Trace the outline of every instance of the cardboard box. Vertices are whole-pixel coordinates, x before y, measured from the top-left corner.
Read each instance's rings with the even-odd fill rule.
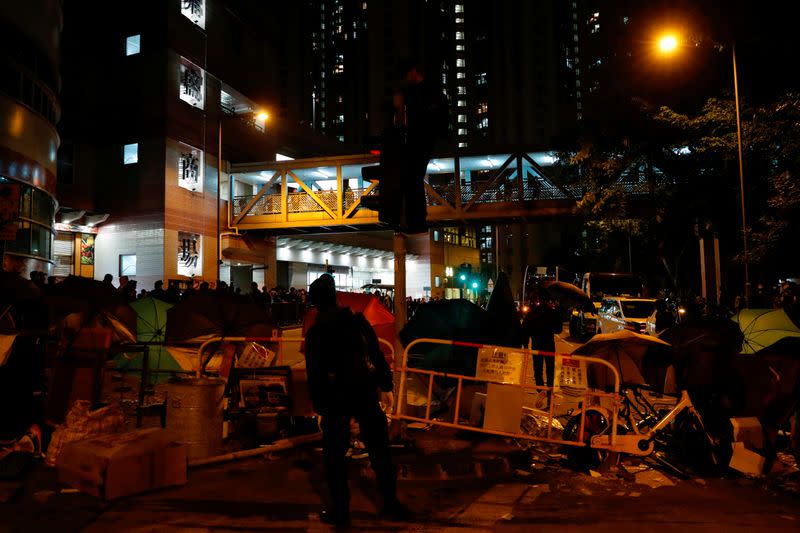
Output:
[[[753,450],[757,450],[763,448],[763,433],[761,425],[759,421],[756,417],[739,417],[730,419],[733,430],[733,440],[744,443],[746,448]]]
[[[745,474],[756,476],[761,476],[763,471],[765,461],[764,457],[752,451],[748,450],[743,442],[732,442],[733,454],[729,464],[730,468],[734,469]]]
[[[477,392],[474,393],[470,411],[470,417],[469,419],[470,425],[477,427],[482,427],[484,418],[486,399],[487,395],[484,393]]]
[[[519,433],[522,413],[523,389],[517,386],[489,383],[487,389],[484,423],[484,429],[513,433]]]
[[[160,428],[151,428],[131,432],[100,436],[66,444],[57,463],[59,481],[92,495],[108,500],[166,486],[186,483],[187,454],[186,445],[177,443],[174,433]]]

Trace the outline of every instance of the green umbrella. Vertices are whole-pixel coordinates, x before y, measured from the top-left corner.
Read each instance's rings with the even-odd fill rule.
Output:
[[[739,326],[744,336],[744,341],[741,354],[753,354],[768,347],[785,338],[800,337],[800,330],[786,314],[783,309],[744,309],[732,318]]]
[[[167,316],[167,311],[174,305],[152,297],[146,297],[135,301],[130,304],[137,314],[137,342],[149,344],[149,370],[171,370],[180,371],[181,367],[178,363],[168,352],[165,347],[165,336]],[[116,356],[117,368],[124,370],[141,370],[143,353],[123,354]],[[171,375],[167,373],[151,374],[151,382],[157,383],[167,381]]]

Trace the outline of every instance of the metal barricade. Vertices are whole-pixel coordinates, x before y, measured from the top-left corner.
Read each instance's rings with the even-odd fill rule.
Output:
[[[582,447],[587,446],[584,438],[587,408],[591,399],[610,399],[610,434],[608,439],[591,439],[589,445],[593,448],[615,451],[622,451],[617,445],[617,423],[620,400],[620,381],[617,369],[607,361],[598,358],[548,352],[519,348],[511,348],[442,339],[424,338],[410,342],[403,352],[400,370],[400,381],[394,417],[403,420],[459,429],[519,439]],[[537,355],[548,357],[562,356],[570,359],[603,366],[608,369],[613,377],[614,387],[613,393],[586,389],[580,411],[580,424],[576,441],[554,438],[552,434],[555,401],[550,401],[547,416],[548,433],[543,437],[521,432],[501,431],[468,425],[460,422],[459,417],[464,382],[495,383],[523,389],[521,390],[549,391],[552,397],[554,387],[531,385],[527,383],[527,365],[523,366],[522,375],[519,384],[509,383],[471,376],[407,367],[410,350],[421,344],[434,344],[476,348],[501,348],[509,351],[520,352],[527,358]],[[431,405],[434,381],[437,377],[457,380],[454,414],[451,421],[431,418]],[[408,374],[416,374],[427,378],[427,397],[424,417],[410,415],[405,412]]]
[[[197,351],[198,367],[196,371],[196,377],[199,378],[203,375],[205,364],[203,354],[210,345],[223,342],[236,343],[247,343],[251,342],[262,343],[275,343],[280,344],[296,342],[301,343],[305,342],[305,337],[290,338],[284,337],[214,337],[204,342],[199,346]],[[394,348],[391,343],[382,338],[378,338],[380,345],[387,349],[382,350],[393,370],[395,361],[394,352]],[[283,350],[278,349],[276,365],[283,366]]]

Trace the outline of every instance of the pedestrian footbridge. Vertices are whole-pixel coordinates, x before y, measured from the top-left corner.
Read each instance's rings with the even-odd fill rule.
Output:
[[[379,155],[364,154],[232,165],[230,169],[228,217],[230,227],[238,231],[261,230],[271,234],[338,232],[384,228],[376,212],[362,207],[360,201],[364,196],[376,193],[377,183],[361,180],[362,167],[378,164]],[[531,221],[539,219],[571,216],[576,202],[583,192],[573,186],[560,185],[550,177],[556,158],[551,152],[520,152],[514,153],[460,156],[432,159],[428,166],[425,183],[428,205],[428,223],[433,226],[455,225],[479,220],[488,223]],[[628,193],[639,194],[649,191],[647,182],[637,180],[626,185]]]

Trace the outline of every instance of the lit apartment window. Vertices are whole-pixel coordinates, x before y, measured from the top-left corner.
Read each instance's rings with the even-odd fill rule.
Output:
[[[457,120],[460,123],[465,123],[466,121],[466,115],[458,115]]]
[[[178,185],[183,188],[197,192],[202,192],[203,188],[203,183],[204,157],[202,151],[186,144],[180,143],[179,145],[177,166],[178,172]]]
[[[459,67],[465,67],[465,59],[462,58],[458,58],[456,61],[456,66]]]
[[[138,143],[124,145],[123,150],[123,162],[125,165],[138,163]]]
[[[455,7],[455,13],[463,13],[463,4],[456,4]]]
[[[459,142],[458,145],[459,148],[465,148],[467,147],[467,143],[465,142]]]
[[[465,49],[464,45],[462,44],[457,44],[456,47],[456,51],[464,51]]]
[[[460,107],[465,107],[466,105],[466,101],[464,100],[458,100],[457,102],[457,106]]]
[[[457,89],[457,94],[460,95],[465,95],[466,93],[466,87],[462,86],[458,86]]]
[[[458,40],[464,40],[464,32],[462,31],[457,31],[455,35],[455,39]]]
[[[126,56],[136,55],[140,53],[140,35],[136,34],[138,35],[133,35],[126,38]]]
[[[477,126],[479,129],[483,129],[488,128],[488,119],[489,118],[485,117],[478,122]]]
[[[464,18],[462,17],[456,17],[455,22],[457,24],[463,24],[464,22]]]
[[[458,135],[466,135],[467,133],[467,129],[465,128],[459,128],[458,131]]]
[[[458,79],[464,79],[465,77],[465,73],[461,71],[459,72],[457,72],[456,77]]]
[[[181,13],[192,22],[202,28],[205,28],[205,0],[181,0]]]
[[[193,106],[203,109],[204,105],[204,91],[205,71],[184,58],[181,58],[180,71],[180,81],[179,98]]]

